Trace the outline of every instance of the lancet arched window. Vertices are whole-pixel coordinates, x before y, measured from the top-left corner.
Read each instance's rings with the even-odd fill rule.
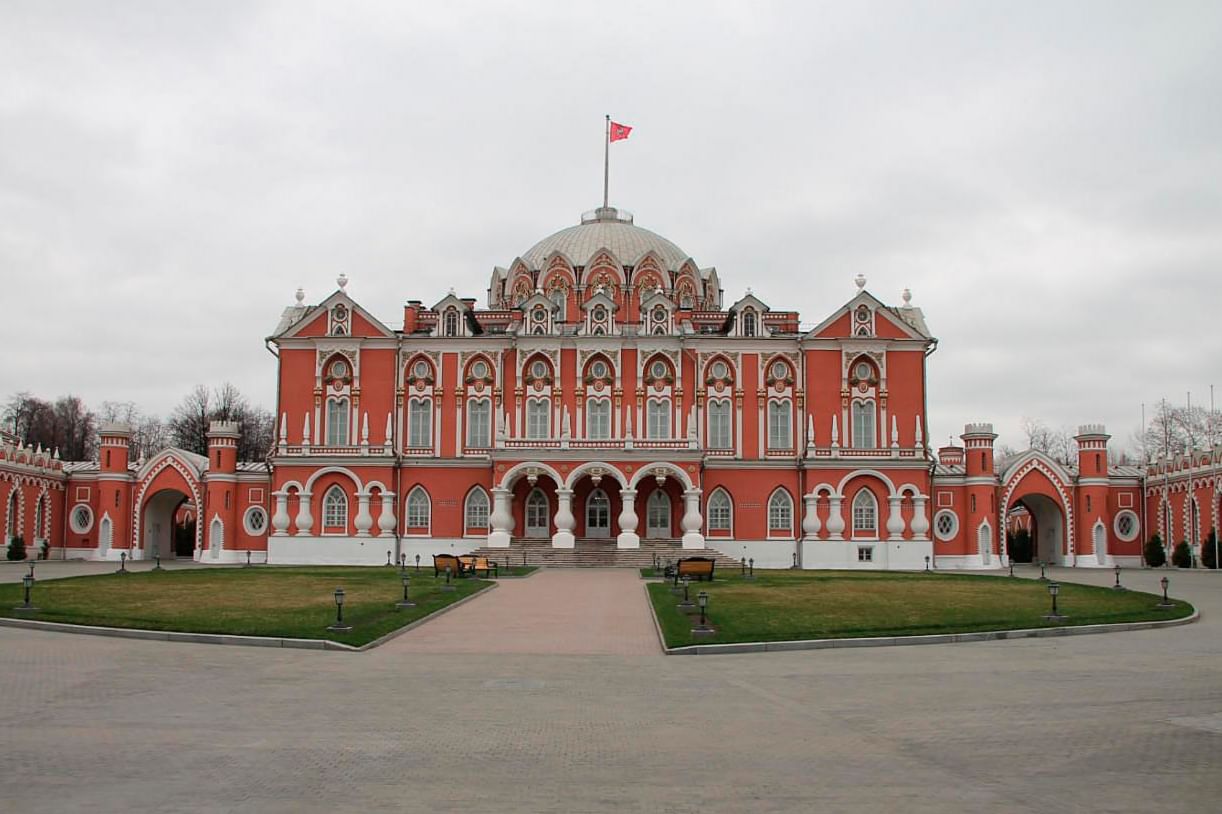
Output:
[[[878,508],[876,499],[870,490],[863,488],[855,496],[852,505],[852,529],[854,535],[873,536],[878,533]]]
[[[475,528],[484,529],[488,527],[490,506],[487,493],[480,487],[476,487],[468,494],[464,510],[464,521],[466,529]]]
[[[348,499],[343,489],[338,485],[333,485],[325,494],[323,504],[323,519],[322,526],[324,532],[342,532],[347,530],[348,510]]]
[[[706,509],[709,532],[715,532],[730,533],[732,529],[732,503],[729,496],[724,489],[718,488],[710,495]]]
[[[775,491],[769,499],[768,508],[768,531],[771,536],[786,536],[792,534],[793,524],[793,506],[792,499],[787,491],[782,488]]]
[[[428,528],[430,521],[430,502],[428,494],[422,486],[417,486],[409,492],[406,504],[406,526],[411,529]]]

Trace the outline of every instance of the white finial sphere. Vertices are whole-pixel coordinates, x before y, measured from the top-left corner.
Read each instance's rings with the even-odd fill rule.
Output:
[[[348,281],[346,274],[342,273],[338,275],[336,280],[337,284],[341,291],[345,289]]]
[[[867,278],[862,274],[858,274],[855,278],[855,284],[859,290],[864,289],[867,282]]]
[[[905,305],[906,306],[910,306],[912,295],[910,289],[906,288],[902,292],[902,299]]]
[[[296,291],[295,296],[296,302],[299,304],[304,303],[305,293],[303,288],[299,287]]]

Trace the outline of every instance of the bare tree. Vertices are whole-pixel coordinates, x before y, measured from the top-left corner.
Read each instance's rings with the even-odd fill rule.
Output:
[[[1135,440],[1148,460],[1170,457],[1191,450],[1208,448],[1218,442],[1222,424],[1222,411],[1215,411],[1212,415],[1207,408],[1199,407],[1176,406],[1164,401],[1158,403],[1144,430],[1136,434]]]
[[[169,419],[168,424],[169,433],[174,446],[187,451],[202,455],[207,455],[207,429],[212,416],[212,402],[208,389],[203,385],[197,385],[188,393],[174,410]]]
[[[274,417],[267,409],[252,406],[236,386],[225,382],[210,393],[204,385],[197,385],[176,408],[166,427],[176,446],[200,454],[207,455],[207,433],[210,423],[215,420],[237,422],[239,431],[238,454],[239,460],[263,460],[274,442]]]
[[[122,422],[132,427],[131,454],[134,460],[146,459],[170,445],[168,430],[160,417],[144,413],[133,401],[104,401],[97,414],[101,422]]]
[[[11,397],[4,407],[2,417],[4,427],[23,443],[31,445],[41,442],[35,438],[36,431],[40,423],[46,420],[46,414],[52,410],[51,405],[27,392],[21,392]]]
[[[1021,424],[1026,440],[1027,448],[1041,452],[1065,466],[1072,466],[1076,460],[1077,449],[1073,432],[1068,428],[1052,429],[1040,420],[1024,417]]]

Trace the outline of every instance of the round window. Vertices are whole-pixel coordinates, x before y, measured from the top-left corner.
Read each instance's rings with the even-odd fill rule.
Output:
[[[788,369],[784,363],[780,362],[775,362],[772,368],[772,374],[774,379],[783,379],[787,377]]]
[[[486,363],[482,361],[476,361],[471,368],[471,372],[472,376],[478,379],[482,379],[486,377],[488,372],[488,367]]]
[[[869,380],[871,373],[871,369],[869,365],[863,362],[858,364],[855,369],[856,378],[860,380]]]
[[[598,321],[602,321],[606,319],[607,313],[605,309],[601,307],[597,307],[593,312],[593,316],[594,320]]]
[[[1116,517],[1114,524],[1114,531],[1117,537],[1122,541],[1129,542],[1133,540],[1137,537],[1139,529],[1139,522],[1135,512],[1125,510],[1119,513]]]
[[[263,507],[253,506],[245,513],[243,522],[245,530],[249,535],[256,536],[262,535],[266,529],[267,525],[267,515]]]
[[[93,513],[89,506],[84,504],[79,504],[73,508],[70,517],[70,526],[75,533],[82,534],[89,532],[93,524]]]
[[[665,322],[667,315],[665,308],[661,306],[659,306],[653,310],[653,319],[657,322]]]
[[[712,376],[717,379],[725,379],[728,375],[728,367],[724,361],[717,361],[712,365],[711,372]]]
[[[545,321],[547,316],[546,311],[543,307],[536,307],[533,312],[533,319],[537,322],[541,322]]]
[[[592,375],[596,378],[604,378],[607,374],[607,365],[601,360],[593,363],[591,370]]]
[[[414,370],[414,375],[418,378],[426,378],[429,373],[429,364],[422,360],[415,363],[413,370]]]
[[[869,321],[870,315],[870,311],[866,306],[862,305],[856,311],[856,318],[858,322],[864,323]]]
[[[540,379],[545,378],[547,374],[547,367],[545,363],[541,361],[537,361],[532,364],[531,371],[533,376]]]
[[[667,372],[667,368],[664,362],[660,361],[655,361],[651,367],[651,374],[656,379],[661,379],[665,377]]]
[[[348,316],[348,313],[346,307],[342,305],[336,305],[332,312],[333,319],[338,322],[342,322],[346,320]]]
[[[947,510],[942,510],[934,517],[934,531],[937,538],[942,541],[950,541],[957,533],[959,524],[957,516],[953,511]]]
[[[334,377],[341,378],[348,375],[349,370],[347,362],[342,360],[337,360],[332,365],[331,372]]]

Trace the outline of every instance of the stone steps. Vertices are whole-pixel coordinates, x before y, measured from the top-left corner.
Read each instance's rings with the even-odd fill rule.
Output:
[[[704,556],[715,560],[719,568],[738,568],[741,562],[714,549],[684,550],[678,540],[642,540],[640,549],[617,549],[614,541],[578,539],[573,549],[556,549],[547,540],[513,540],[509,548],[480,548],[472,553],[487,557],[503,565],[508,557],[511,565],[520,566],[524,561],[529,565],[555,567],[607,567],[646,568],[653,566],[655,554],[662,560],[675,560],[688,556]]]

